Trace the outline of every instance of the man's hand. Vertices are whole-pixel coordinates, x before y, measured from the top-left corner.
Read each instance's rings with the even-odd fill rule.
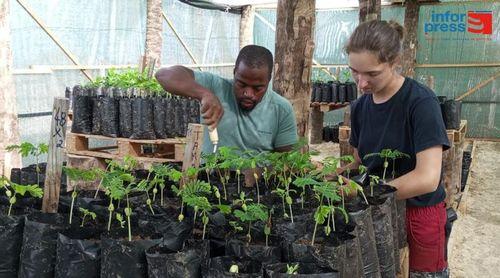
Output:
[[[223,115],[224,111],[222,106],[218,98],[211,92],[208,90],[202,94],[201,101],[201,113],[204,120],[204,123],[212,129],[216,128],[218,123]]]

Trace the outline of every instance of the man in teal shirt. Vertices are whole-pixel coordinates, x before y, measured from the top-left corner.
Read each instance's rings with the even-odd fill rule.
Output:
[[[234,79],[230,80],[207,72],[195,72],[183,66],[176,66],[160,69],[156,74],[156,78],[166,91],[183,96],[198,99],[201,103],[201,112],[205,124],[211,128],[217,128],[219,136],[219,146],[225,146],[236,147],[242,150],[267,151],[289,151],[298,140],[297,133],[295,115],[292,107],[288,100],[268,88],[272,73],[273,59],[271,52],[262,46],[249,45],[241,49],[236,60],[234,71]],[[208,132],[205,133],[203,153],[211,153],[214,147],[208,137]]]

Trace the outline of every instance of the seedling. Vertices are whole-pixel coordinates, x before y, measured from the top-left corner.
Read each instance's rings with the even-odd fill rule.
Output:
[[[165,180],[169,175],[169,174],[172,169],[172,167],[167,165],[160,164],[157,164],[153,165],[152,170],[154,172],[154,176],[152,181],[151,182],[151,183],[153,187],[153,202],[155,201],[158,185],[160,188],[160,203],[163,207],[164,200],[164,196]]]
[[[208,213],[212,210],[212,206],[206,197],[199,196],[193,195],[195,196],[186,196],[186,198],[184,198],[186,205],[193,207],[193,208],[195,212],[194,221],[196,220],[196,216],[197,212],[199,212],[201,216],[203,226],[202,239],[203,240],[205,239],[206,227],[209,221]]]
[[[314,243],[318,224],[321,225],[328,219],[328,223],[330,221],[329,214],[333,212],[334,210],[333,206],[333,202],[336,202],[340,200],[340,198],[337,193],[337,188],[335,183],[333,182],[324,181],[319,184],[314,186],[313,188],[316,198],[320,201],[314,215],[315,224],[311,241],[311,245],[314,246]],[[328,205],[322,205],[325,198],[327,201]],[[329,226],[329,224],[326,225]]]
[[[375,175],[369,175],[370,181],[370,196],[374,197],[373,196],[373,189],[374,185],[378,185],[379,183],[379,177]]]
[[[44,143],[41,143],[36,146],[33,144],[29,142],[23,142],[19,145],[10,145],[6,147],[7,152],[8,151],[12,151],[17,150],[19,154],[21,154],[22,157],[26,157],[30,155],[35,157],[36,162],[37,184],[37,185],[41,185],[40,184],[39,176],[41,171],[39,167],[39,159],[42,154],[44,154],[48,153],[48,145]]]
[[[87,170],[69,167],[63,167],[63,169],[69,179],[73,181],[83,181],[88,182],[93,181],[95,180],[97,176],[97,172],[93,169]],[[71,201],[69,220],[69,224],[72,224],[72,221],[74,205],[75,200],[78,195],[78,190],[76,182],[71,195],[72,200]]]
[[[382,149],[380,152],[376,153],[371,153],[364,156],[364,159],[366,159],[373,156],[377,156],[383,159],[384,160],[383,165],[383,171],[382,180],[386,181],[385,180],[386,175],[386,171],[389,165],[388,159],[390,159],[393,161],[392,170],[392,175],[394,179],[395,173],[395,163],[396,159],[400,158],[405,157],[409,158],[410,156],[397,150],[386,149]]]
[[[294,185],[302,189],[300,196],[301,196],[301,207],[304,208],[304,204],[305,192],[306,187],[309,186],[319,185],[320,183],[317,181],[311,176],[305,176],[307,177],[302,177],[296,178],[293,182]]]
[[[291,265],[287,264],[287,269],[286,274],[295,275],[297,275],[298,274],[299,264]]]
[[[233,212],[234,216],[244,223],[248,223],[248,230],[246,235],[247,239],[247,243],[250,243],[252,238],[250,233],[251,229],[251,225],[253,221],[258,221],[256,220],[265,221],[268,219],[268,214],[267,209],[264,205],[260,204],[255,204],[251,203],[242,207],[242,210],[236,210]]]
[[[233,148],[227,147],[219,147],[217,154],[217,163],[216,170],[219,176],[219,178],[223,187],[224,200],[227,200],[227,193],[226,186],[230,178],[230,170],[232,166],[232,160],[237,157],[237,156]]]
[[[211,190],[211,188],[209,184],[205,182],[197,180],[193,180],[183,186],[185,187],[178,188],[174,185],[172,185],[172,190],[177,196],[181,198],[181,210],[177,220],[183,221],[184,217],[183,211],[184,205],[190,198],[199,197],[205,196],[209,194]],[[194,218],[196,220],[196,208]]]
[[[13,205],[18,201],[16,195],[24,196],[28,192],[32,197],[37,198],[41,198],[43,195],[43,190],[37,185],[20,185],[9,181],[6,177],[2,176],[0,179],[0,183],[5,190],[5,194],[9,199],[9,203],[8,216],[10,216]]]
[[[93,220],[97,219],[96,218],[96,214],[93,212],[84,208],[79,208],[79,211],[83,214],[82,221],[80,227],[83,227],[85,222],[85,218],[88,216],[89,217]]]

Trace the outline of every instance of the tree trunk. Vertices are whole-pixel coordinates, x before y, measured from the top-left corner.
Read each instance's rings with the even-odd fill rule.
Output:
[[[359,0],[359,23],[360,23],[371,20],[377,19],[381,19],[381,0]]]
[[[146,32],[145,51],[145,55],[143,64],[143,68],[147,68],[150,67],[152,62],[155,62],[154,67],[158,69],[161,64],[162,38],[162,28],[163,24],[162,11],[162,0],[147,0],[147,11]]]
[[[9,6],[10,0],[0,1],[0,124],[0,175],[4,175],[10,178],[10,169],[13,167],[21,167],[21,156],[15,152],[5,152],[6,146],[13,144],[19,144],[20,138],[18,126],[17,111],[16,96],[11,69],[13,63],[10,46],[10,29]]]
[[[417,33],[419,17],[419,6],[418,0],[407,0],[405,3],[406,7],[405,12],[405,17],[404,24],[406,32],[403,42],[403,51],[402,60],[403,76],[413,77],[415,73],[415,69],[417,46]]]
[[[248,5],[244,7],[242,12],[240,21],[239,38],[239,47],[240,49],[247,45],[253,44],[253,30],[255,14],[255,7],[251,6],[252,5]]]
[[[278,0],[275,57],[273,89],[277,92],[288,99],[293,106],[297,122],[297,128],[299,137],[305,137],[308,130],[309,107],[310,105],[312,62],[314,47],[315,1],[315,0]]]
[[[322,142],[323,138],[323,130],[324,112],[320,111],[320,107],[315,106],[317,107],[312,107],[310,111],[310,143],[313,144],[318,144]]]

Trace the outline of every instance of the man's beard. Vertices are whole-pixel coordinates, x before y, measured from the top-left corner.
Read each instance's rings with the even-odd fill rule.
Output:
[[[251,100],[247,99],[241,99],[243,100],[239,100],[238,103],[240,108],[245,111],[250,111],[254,109],[257,103]],[[251,105],[247,105],[246,102],[250,102],[253,104]]]

